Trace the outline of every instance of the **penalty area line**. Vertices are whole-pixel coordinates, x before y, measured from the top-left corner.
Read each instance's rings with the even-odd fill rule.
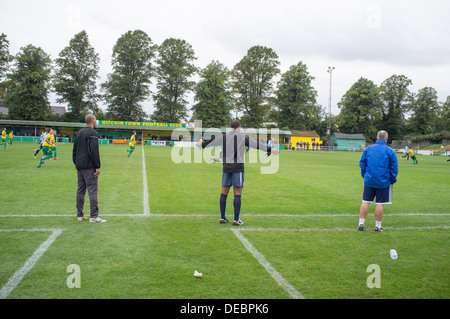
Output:
[[[236,229],[230,229],[234,234],[241,242],[244,246],[270,275],[278,284],[280,286],[294,299],[305,299],[305,297],[300,293],[285,279],[282,276],[266,259],[247,239],[246,237],[241,234],[240,230]]]
[[[268,231],[297,232],[335,232],[346,231],[359,232],[356,227],[350,228],[279,228],[247,227],[242,227],[239,231],[246,231],[250,232],[255,231],[255,232],[262,231]],[[394,227],[385,227],[385,231],[392,230],[422,230],[445,229],[450,229],[450,226],[446,226],[440,225],[442,226],[416,226]],[[365,230],[368,232],[371,230]]]
[[[17,218],[24,217],[30,217],[34,218],[41,217],[70,217],[74,218],[77,217],[76,213],[74,214],[35,214],[21,215],[17,214],[5,215],[0,215],[0,218],[5,217]],[[101,214],[101,216],[114,217],[148,217],[151,215],[146,215],[141,213],[139,214]]]
[[[15,272],[9,279],[7,283],[1,288],[0,293],[0,299],[6,299],[9,295],[22,280],[27,273],[31,270],[43,254],[48,250],[51,245],[61,233],[62,233],[63,229],[17,229],[15,230],[0,230],[0,232],[11,231],[51,231],[52,233],[47,239],[33,254],[25,263],[22,267]]]
[[[181,218],[190,217],[196,218],[199,217],[205,217],[218,218],[216,214],[176,214],[178,213],[171,214],[162,214],[156,213],[150,214],[149,208],[143,212],[145,213],[128,213],[106,214],[101,213],[102,216],[115,217],[113,216],[122,217],[143,217],[141,216],[150,217],[183,217]],[[324,218],[347,217],[358,218],[358,214],[246,214],[245,217],[251,217],[262,218],[266,217],[271,218],[285,217],[294,218]],[[72,214],[14,214],[0,215],[0,219],[2,217],[76,217],[76,213]],[[444,213],[407,213],[403,214],[384,214],[384,217],[393,217],[436,216],[450,216],[450,214]],[[148,207],[148,200],[144,200],[146,201]]]

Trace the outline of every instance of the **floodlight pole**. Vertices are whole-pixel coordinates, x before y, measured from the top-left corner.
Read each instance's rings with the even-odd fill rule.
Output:
[[[331,106],[332,88],[332,73],[335,68],[336,67],[333,67],[329,66],[327,72],[330,73],[329,93],[329,113],[327,127],[327,133],[329,142],[331,142]]]

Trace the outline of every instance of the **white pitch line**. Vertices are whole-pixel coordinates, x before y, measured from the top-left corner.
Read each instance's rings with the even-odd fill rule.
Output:
[[[28,271],[32,269],[41,256],[47,251],[50,246],[62,232],[64,229],[32,229],[28,230],[24,229],[20,229],[16,230],[9,230],[12,231],[52,231],[52,234],[48,238],[33,254],[25,263],[19,270],[17,270],[0,291],[0,299],[6,299],[11,292],[21,281],[28,272]],[[0,230],[3,231],[10,231],[8,230]]]
[[[147,176],[146,171],[145,156],[144,147],[144,143],[142,143],[142,150],[143,170],[143,201],[144,215],[150,215],[149,199],[148,186]]]
[[[250,217],[255,217],[259,218],[268,217],[286,217],[301,218],[342,217],[356,217],[359,215],[356,213],[354,214],[297,214],[245,214],[245,216]],[[9,215],[0,215],[0,219],[2,217],[73,217],[77,215],[71,214],[29,214],[25,215],[19,214],[11,214]],[[212,217],[216,219],[217,215],[207,214],[177,214],[151,214],[151,216],[156,217]],[[384,217],[392,217],[415,216],[450,216],[450,214],[444,213],[408,213],[404,214],[384,214]],[[102,214],[102,216],[135,217],[150,216],[149,209],[147,213],[128,213],[106,214]],[[148,200],[144,200],[148,204]]]
[[[317,232],[321,231],[325,232],[342,231],[357,231],[357,227],[351,228],[273,228],[251,227],[244,227],[239,230],[242,231],[273,231],[296,232]],[[386,230],[420,230],[441,229],[450,229],[450,226],[407,226],[405,227],[385,227]]]
[[[245,214],[246,217],[259,217],[257,218],[266,217],[273,217],[277,218],[281,217],[298,218],[304,218],[337,217],[351,217],[353,218],[358,217],[359,213],[347,214],[284,214]],[[413,216],[450,216],[450,214],[444,213],[405,213],[403,214],[384,214],[383,217],[392,217]]]
[[[63,229],[48,228],[50,229],[40,228],[34,228],[32,229],[0,229],[0,232],[34,232],[38,231],[49,232],[54,232]]]
[[[286,280],[282,276],[266,259],[240,232],[240,230],[236,229],[231,229],[237,238],[241,241],[244,246],[254,257],[266,270],[271,276],[290,296],[295,299],[305,299],[303,295],[302,295]]]
[[[0,218],[5,217],[3,218],[9,217],[13,218],[28,217],[34,218],[43,217],[72,217],[72,218],[76,217],[76,214],[34,214],[26,215],[13,214],[9,215],[0,215]],[[117,213],[119,214],[101,214],[102,216],[111,217],[150,217],[150,215],[150,214],[135,213],[136,214],[123,214]],[[164,217],[172,216],[173,215],[168,215]],[[151,215],[152,216],[159,216],[157,215]],[[180,216],[184,216],[186,215],[177,215]],[[199,215],[195,215],[199,217],[201,216]],[[186,216],[188,217],[193,217],[191,216]]]
[[[286,217],[301,218],[342,217],[356,217],[359,215],[356,213],[354,214],[245,214],[245,216],[250,217],[255,217],[259,218],[268,217]],[[207,214],[150,214],[148,209],[148,213],[134,213],[100,214],[103,216],[134,217],[150,216],[157,217],[212,217],[216,219],[217,215]],[[17,214],[11,214],[9,215],[0,215],[0,219],[2,217],[73,217],[77,215],[71,214],[29,214],[25,215]],[[450,214],[444,213],[407,213],[403,214],[384,214],[384,217],[391,217],[414,216],[450,216]],[[148,200],[144,200],[148,204]]]

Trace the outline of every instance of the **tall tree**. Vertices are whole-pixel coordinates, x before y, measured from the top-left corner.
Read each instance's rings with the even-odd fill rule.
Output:
[[[195,53],[191,45],[184,40],[171,38],[166,40],[158,47],[159,55],[157,62],[156,74],[157,80],[157,92],[154,97],[155,103],[155,111],[152,116],[152,120],[160,122],[171,122],[176,123],[187,119],[188,112],[187,107],[188,103],[186,99],[187,94],[193,90],[195,82],[189,79],[198,71],[193,62],[196,60]]]
[[[232,100],[231,85],[229,81],[229,71],[223,64],[213,61],[204,69],[200,71],[200,79],[195,88],[195,95],[194,99],[198,102],[191,108],[194,112],[193,116],[195,119],[202,120],[202,126],[214,128],[224,126],[229,124],[231,120],[230,112],[233,107]]]
[[[281,79],[278,84],[278,88],[276,93],[277,97],[277,104],[279,111],[279,119],[278,126],[282,128],[286,127],[292,130],[313,130],[318,126],[320,118],[321,108],[317,103],[317,92],[312,85],[314,77],[310,75],[305,64],[301,62],[291,66],[289,70],[282,74]]]
[[[450,132],[450,96],[448,96],[446,100],[442,105],[438,112],[438,123],[437,130],[440,131],[445,131]]]
[[[50,88],[50,83],[51,61],[50,56],[41,49],[30,44],[22,48],[20,52],[14,57],[14,64],[11,74],[8,75],[10,88],[8,89],[6,99],[6,105],[9,110],[9,116],[11,119],[34,120],[45,120],[50,113],[50,107],[48,99],[48,95]]]
[[[249,49],[243,59],[235,65],[232,71],[233,85],[234,92],[236,93],[236,107],[246,115],[246,121],[243,125],[254,127],[261,127],[264,121],[264,117],[269,113],[271,106],[271,100],[273,92],[273,81],[275,76],[280,73],[278,56],[272,49],[261,46],[254,46]]]
[[[389,141],[403,138],[402,129],[403,131],[404,117],[405,113],[409,110],[411,105],[412,95],[408,88],[413,83],[410,79],[403,75],[394,75],[382,82],[380,89],[380,95],[382,102],[380,110],[381,112],[381,119],[377,129],[382,129],[387,131],[389,135]]]
[[[6,73],[7,70],[10,57],[9,56],[9,42],[7,39],[6,35],[2,33],[0,36],[0,80],[3,78]]]
[[[107,111],[110,117],[116,119],[132,121],[143,121],[147,116],[142,107],[141,103],[147,99],[151,93],[150,89],[151,79],[154,74],[154,69],[152,63],[156,50],[156,45],[153,45],[151,38],[144,32],[140,30],[136,30],[127,32],[120,37],[113,48],[112,61],[113,72],[109,74],[106,82],[102,84],[102,88],[105,92],[105,99],[108,105]]]
[[[55,61],[56,67],[53,79],[55,91],[61,97],[56,100],[60,103],[68,103],[69,108],[69,112],[67,116],[71,121],[83,121],[85,114],[89,111],[95,113],[98,111],[97,102],[99,97],[96,91],[96,79],[98,78],[99,62],[99,56],[90,44],[86,31],[82,31],[74,36],[70,41],[70,44],[59,53],[59,57]]]
[[[9,42],[6,37],[6,35],[2,33],[0,36],[0,106],[3,106],[6,95],[5,90],[6,92],[6,82],[4,81],[6,73],[8,69],[10,57],[9,52]]]
[[[381,101],[379,93],[379,89],[376,84],[369,80],[361,77],[344,95],[338,105],[341,111],[338,117],[337,125],[341,133],[356,134],[363,134],[368,140],[375,140],[378,131],[376,126],[380,118]]]
[[[420,135],[424,135],[434,133],[436,130],[438,119],[439,104],[438,100],[437,91],[433,88],[429,87],[425,87],[420,89],[415,97],[414,101],[412,104],[412,114],[410,118],[410,125],[413,131],[414,132]]]

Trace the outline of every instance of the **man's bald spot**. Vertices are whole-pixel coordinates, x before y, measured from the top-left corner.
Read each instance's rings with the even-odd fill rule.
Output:
[[[379,131],[377,135],[377,139],[382,140],[387,140],[388,136],[388,133],[386,131],[382,130],[383,131]]]
[[[96,119],[96,118],[93,114],[89,114],[85,116],[85,122],[86,124],[95,123]]]

